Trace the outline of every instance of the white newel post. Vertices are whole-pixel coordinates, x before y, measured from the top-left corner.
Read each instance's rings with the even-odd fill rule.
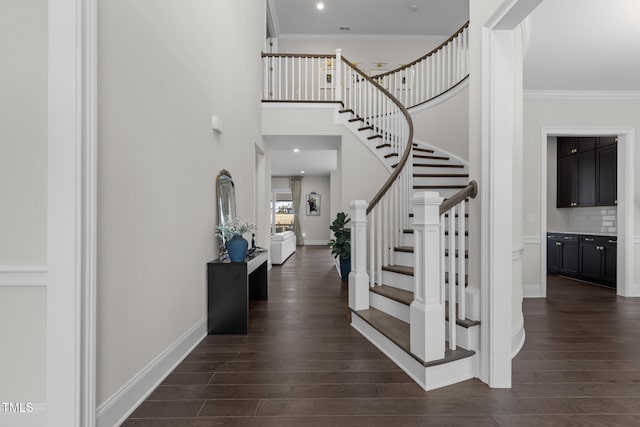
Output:
[[[341,49],[336,49],[336,57],[335,72],[334,76],[335,80],[335,86],[334,101],[342,101],[342,68],[341,53]]]
[[[414,278],[415,284],[414,299],[410,306],[410,351],[425,362],[443,358],[445,350],[445,313],[442,295],[440,260],[442,255],[440,245],[440,222],[439,207],[443,200],[437,192],[419,192],[414,195],[413,203],[414,209]]]
[[[353,200],[350,205],[351,213],[351,271],[349,275],[349,307],[354,310],[363,310],[369,308],[369,277],[366,270],[366,253],[367,246],[366,237],[366,212],[368,205],[366,201],[362,200]]]

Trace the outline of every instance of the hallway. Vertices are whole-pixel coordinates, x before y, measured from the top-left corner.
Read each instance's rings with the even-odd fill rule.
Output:
[[[523,307],[527,337],[525,346],[515,359],[512,389],[491,389],[477,379],[426,393],[380,352],[349,326],[346,284],[341,284],[328,249],[324,247],[298,247],[297,251],[284,265],[273,267],[269,274],[269,301],[252,304],[250,315],[250,330],[248,336],[208,336],[142,404],[123,425],[127,427],[284,426],[547,426],[576,425],[584,426],[640,426],[640,300],[618,298],[611,290],[551,277],[548,286],[549,299],[526,299]]]

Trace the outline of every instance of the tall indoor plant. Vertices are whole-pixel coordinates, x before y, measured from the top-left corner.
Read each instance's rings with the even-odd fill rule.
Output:
[[[331,252],[335,258],[340,257],[340,270],[342,281],[348,281],[348,276],[351,270],[351,264],[350,260],[351,256],[351,229],[344,226],[351,221],[347,214],[340,211],[330,227],[331,230],[334,234],[334,238],[328,242],[328,246],[331,247]]]

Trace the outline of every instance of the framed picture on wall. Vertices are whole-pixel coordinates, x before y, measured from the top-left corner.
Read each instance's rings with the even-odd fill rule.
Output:
[[[334,76],[335,70],[331,69],[321,69],[321,73],[320,75],[321,79],[320,84],[320,88],[325,89],[330,89],[335,87],[335,81]]]
[[[320,209],[321,197],[318,193],[312,192],[307,195],[306,206],[306,216],[320,216]]]

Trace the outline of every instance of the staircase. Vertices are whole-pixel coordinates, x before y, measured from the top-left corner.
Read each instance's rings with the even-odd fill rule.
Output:
[[[418,105],[446,92],[466,78],[467,30],[465,26],[437,49],[408,65],[373,79],[363,73],[337,51],[335,55],[263,54],[265,72],[263,102],[335,102],[338,120],[354,133],[383,163],[391,175],[371,201],[357,200],[351,201],[352,237],[352,271],[349,277],[349,306],[352,312],[352,326],[366,337],[427,391],[477,376],[480,326],[473,314],[479,312],[477,295],[467,285],[468,200],[476,196],[477,184],[469,181],[468,165],[435,148],[413,140],[413,124],[407,108],[393,93],[403,94],[405,105]],[[409,76],[412,80],[410,98],[405,85]],[[319,69],[332,74],[330,79],[313,71]]]

